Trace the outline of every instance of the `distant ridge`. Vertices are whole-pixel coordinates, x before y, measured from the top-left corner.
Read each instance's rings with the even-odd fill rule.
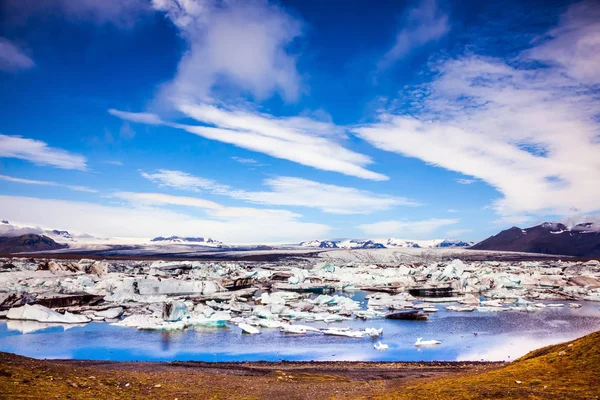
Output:
[[[151,238],[151,242],[157,243],[188,244],[199,244],[211,246],[218,246],[222,245],[222,242],[209,238],[199,237],[184,237],[176,236],[164,237],[160,236],[152,239]]]
[[[377,239],[359,240],[354,239],[346,240],[315,240],[302,242],[299,244],[301,247],[320,248],[360,249],[393,248],[444,248],[469,247],[475,243],[458,240],[439,239],[433,240],[408,240],[391,238],[382,240]]]
[[[65,244],[59,244],[52,239],[44,235],[32,234],[26,234],[24,235],[9,237],[0,237],[0,253],[10,254],[14,253],[31,252],[35,252],[61,249],[69,247]]]
[[[539,253],[583,257],[600,257],[600,225],[592,223],[583,223],[570,227],[560,223],[546,222],[536,226],[524,229],[515,226],[490,237],[470,248],[477,250],[488,250],[511,251]]]

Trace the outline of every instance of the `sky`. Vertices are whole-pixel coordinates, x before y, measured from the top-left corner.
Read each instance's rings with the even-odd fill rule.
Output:
[[[544,221],[583,221],[600,213],[600,1],[575,2],[543,0],[488,2],[460,0],[367,1],[103,0],[0,0],[0,218],[18,224],[110,237],[207,236],[229,243],[287,243],[315,239],[352,238],[457,239],[478,241],[511,226],[529,227]]]

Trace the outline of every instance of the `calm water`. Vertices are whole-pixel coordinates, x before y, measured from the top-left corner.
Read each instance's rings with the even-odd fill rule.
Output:
[[[151,332],[113,326],[107,323],[91,323],[81,326],[65,326],[16,321],[0,321],[0,350],[38,358],[90,359],[126,361],[168,361],[179,360],[218,361],[341,360],[403,361],[462,360],[511,360],[535,348],[579,337],[600,329],[600,303],[582,302],[583,307],[579,309],[548,309],[535,313],[504,312],[498,313],[468,313],[446,312],[440,304],[439,312],[431,315],[429,321],[360,320],[337,323],[311,323],[316,327],[351,327],[358,330],[368,327],[385,328],[380,340],[391,348],[382,352],[373,349],[374,340],[337,337],[313,333],[302,336],[281,334],[277,329],[262,329],[259,335],[242,335],[237,327],[191,329],[180,332]],[[413,345],[418,337],[443,341],[440,346],[418,349]],[[358,292],[354,297],[358,300],[365,295]]]

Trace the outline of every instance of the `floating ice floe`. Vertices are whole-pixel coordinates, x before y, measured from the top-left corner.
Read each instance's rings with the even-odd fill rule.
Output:
[[[418,338],[416,342],[415,341],[415,346],[419,347],[420,346],[429,346],[441,344],[443,342],[436,340],[427,340],[423,341],[422,338]]]
[[[26,320],[51,323],[80,324],[90,322],[89,318],[83,315],[77,315],[67,312],[61,314],[49,308],[39,305],[31,305],[27,304],[21,307],[11,308],[6,315],[7,319],[20,320]]]
[[[239,323],[238,326],[241,330],[242,328],[242,333],[251,334],[256,334],[260,333],[260,330],[255,327],[252,326],[245,323]]]
[[[364,332],[365,334],[366,335],[375,338],[373,337],[378,337],[382,335],[383,333],[383,328],[378,328],[380,329],[374,328],[366,328]]]
[[[324,335],[340,336],[356,338],[360,338],[364,337],[364,332],[360,331],[354,331],[348,328],[329,328],[321,331]]]
[[[304,325],[282,325],[280,329],[281,332],[293,334],[305,334],[310,331],[311,332],[321,332],[321,330],[316,328]]]
[[[375,344],[374,345],[374,349],[380,351],[388,350],[389,348],[390,347],[386,344],[384,344],[379,341]]]

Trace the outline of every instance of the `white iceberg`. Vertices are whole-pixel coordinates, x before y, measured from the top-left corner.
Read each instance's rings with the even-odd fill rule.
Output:
[[[415,341],[415,346],[419,347],[420,346],[429,346],[441,344],[443,342],[436,340],[427,340],[423,341],[422,338],[418,338],[416,342]]]
[[[364,332],[365,332],[365,335],[372,337],[378,337],[382,335],[383,333],[383,328],[378,328],[380,329],[374,328],[366,328]]]
[[[386,344],[384,344],[379,341],[375,344],[374,345],[374,349],[380,351],[388,350],[389,348],[390,347]]]
[[[41,305],[29,305],[27,304],[23,306],[9,309],[7,315],[7,319],[20,320],[26,320],[42,322],[55,323],[78,324],[90,322],[90,319],[83,315],[77,315],[66,312],[62,314]]]
[[[114,319],[118,318],[122,315],[124,311],[123,307],[114,307],[116,308],[111,308],[106,310],[93,312],[95,316],[98,317],[109,319]]]
[[[242,328],[242,333],[252,334],[256,334],[260,333],[260,330],[257,328],[252,326],[245,323],[239,323],[238,326],[241,330]]]

